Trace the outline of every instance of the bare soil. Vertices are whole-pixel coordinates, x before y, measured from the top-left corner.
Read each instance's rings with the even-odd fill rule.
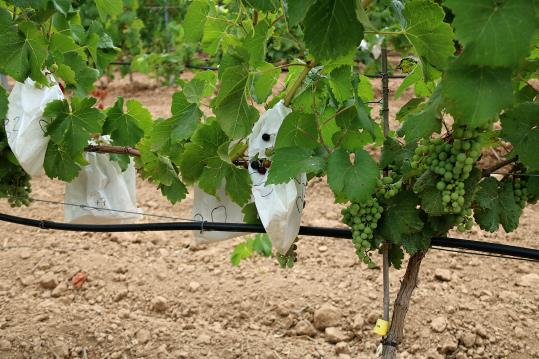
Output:
[[[233,247],[240,239],[203,246],[192,245],[192,232],[170,232],[101,234],[48,231],[0,223],[0,358],[247,358],[251,359],[318,358],[374,358],[380,339],[372,331],[373,324],[382,314],[382,277],[380,269],[370,270],[359,264],[349,240],[303,236],[298,245],[299,260],[292,270],[280,270],[275,258],[257,258],[232,268],[229,258]],[[419,285],[414,294],[400,358],[539,358],[539,267],[537,263],[451,253],[432,249],[428,254],[421,269]],[[110,84],[105,102],[110,105],[116,95],[139,99],[157,116],[168,116],[172,89],[159,87],[144,77],[134,75],[134,85],[127,79],[117,79]],[[303,225],[340,226],[340,206],[333,203],[333,196],[322,179],[309,183]],[[519,230],[509,234],[489,234],[475,228],[464,236],[452,232],[453,236],[539,248],[539,208],[538,204],[525,209]],[[190,218],[191,195],[179,205],[171,206],[153,186],[140,180],[138,184],[138,203],[145,212]],[[36,203],[29,208],[11,209],[4,200],[0,205],[1,212],[41,219],[63,220],[62,206]],[[33,181],[35,198],[62,201],[64,184],[40,177]],[[404,270],[391,270],[391,294],[394,299]],[[70,279],[80,271],[87,273],[88,279],[79,290],[74,287]],[[411,97],[409,93],[393,103],[390,115]],[[400,81],[394,81],[390,87],[394,90]]]

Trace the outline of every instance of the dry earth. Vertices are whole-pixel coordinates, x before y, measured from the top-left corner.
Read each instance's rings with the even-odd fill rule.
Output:
[[[1,223],[0,248],[0,358],[247,358],[251,359],[318,358],[373,358],[380,339],[371,332],[375,320],[380,316],[382,304],[381,271],[367,269],[358,263],[350,243],[341,239],[304,237],[299,242],[299,260],[292,270],[281,270],[275,259],[259,258],[241,264],[239,268],[230,266],[229,255],[237,239],[206,246],[193,246],[191,232],[165,232],[118,234],[71,233],[42,230]],[[400,358],[539,358],[539,264],[430,250],[423,264],[419,285],[414,294]],[[109,88],[108,104],[117,95],[140,99],[155,115],[166,116],[169,112],[171,89],[158,88],[145,78],[135,76],[135,85],[126,80],[115,80]],[[309,183],[303,225],[340,226],[338,205],[333,204],[331,192],[321,180]],[[475,228],[464,237],[539,248],[539,209],[537,205],[525,210],[518,230],[510,234],[487,234]],[[192,196],[173,207],[150,184],[138,181],[138,202],[145,212],[189,218]],[[29,208],[12,209],[2,201],[0,211],[33,218],[62,220],[61,206],[36,203]],[[34,181],[34,198],[62,200],[63,184],[41,178]],[[394,299],[403,270],[391,270],[391,294]],[[88,279],[79,290],[69,280],[79,271],[87,272]],[[392,113],[409,98],[405,96],[392,107]]]

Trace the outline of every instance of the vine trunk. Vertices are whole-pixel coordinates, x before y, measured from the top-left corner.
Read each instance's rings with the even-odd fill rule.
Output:
[[[421,263],[426,254],[426,252],[421,251],[411,256],[407,266],[406,272],[403,278],[394,306],[390,329],[384,343],[382,355],[383,359],[396,359],[397,351],[397,345],[402,341],[405,320],[409,307],[411,297],[413,292],[417,285],[419,272]]]

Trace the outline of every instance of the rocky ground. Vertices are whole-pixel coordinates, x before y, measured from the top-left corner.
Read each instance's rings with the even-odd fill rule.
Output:
[[[330,238],[302,237],[298,245],[299,260],[292,270],[280,270],[275,258],[255,258],[236,267],[230,266],[230,252],[239,239],[203,246],[193,245],[191,232],[167,232],[116,234],[71,233],[42,230],[1,223],[0,250],[0,358],[247,358],[251,359],[318,358],[374,358],[379,339],[371,330],[382,309],[381,271],[367,269],[358,263],[349,241]],[[414,293],[400,358],[539,358],[539,263],[474,256],[431,250],[423,262],[419,286]],[[322,180],[309,183],[303,224],[319,226],[340,226],[338,205],[333,204],[331,192]],[[116,95],[140,99],[156,115],[167,116],[171,90],[140,83],[146,81],[135,76],[135,86],[125,80],[112,82],[108,102]],[[467,234],[467,238],[539,248],[539,204],[525,210],[519,229],[513,233],[488,234],[476,229]],[[139,206],[146,212],[189,218],[192,196],[173,207],[150,184],[138,181]],[[62,220],[62,207],[35,202],[30,208],[12,209],[3,200],[0,204],[0,212],[35,218]],[[62,200],[64,184],[41,178],[34,181],[34,198]],[[391,293],[393,299],[405,270],[391,270]],[[87,281],[72,281],[80,271],[87,275]]]

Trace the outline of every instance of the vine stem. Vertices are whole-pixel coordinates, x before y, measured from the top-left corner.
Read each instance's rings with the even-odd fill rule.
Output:
[[[302,72],[298,78],[294,83],[288,92],[284,100],[284,105],[288,108],[295,94],[302,84],[309,72],[315,65],[315,61],[310,61],[307,65]]]
[[[481,172],[483,177],[487,177],[491,175],[494,172],[503,167],[513,163],[517,161],[519,157],[513,157],[502,161],[496,164],[489,168],[485,169]]]
[[[402,280],[400,288],[394,304],[394,307],[390,330],[384,341],[383,350],[382,355],[383,359],[395,359],[397,354],[397,348],[402,339],[403,335],[405,319],[408,311],[412,294],[417,285],[419,272],[422,261],[426,254],[426,252],[420,251],[410,257],[405,274]]]
[[[89,145],[83,150],[86,152],[104,153],[117,154],[125,154],[136,157],[140,157],[142,155],[138,149],[126,146],[127,147],[120,146],[98,145]]]

